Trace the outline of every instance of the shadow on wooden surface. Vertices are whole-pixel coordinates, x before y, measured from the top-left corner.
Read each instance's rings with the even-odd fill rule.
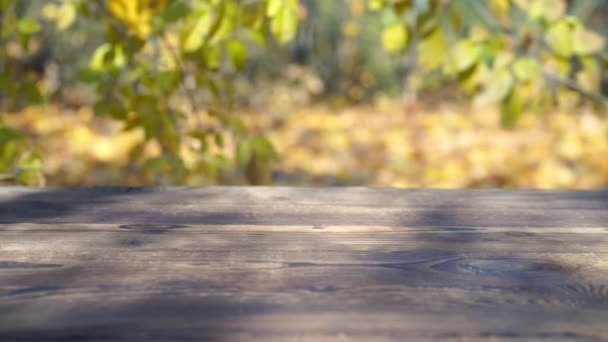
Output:
[[[236,224],[311,225],[363,225],[435,227],[599,227],[608,222],[608,191],[541,191],[519,190],[415,190],[368,188],[308,188],[264,187],[254,188],[232,187],[192,188],[56,188],[34,189],[16,187],[0,189],[0,223],[28,222],[51,223],[92,223],[97,222],[116,223],[209,224],[232,225]]]
[[[0,339],[61,340],[109,339],[140,340],[386,341],[419,340],[608,340],[608,222],[606,214],[608,195],[604,192],[456,191],[409,191],[385,189],[186,188],[180,189],[50,189],[44,190],[8,189],[0,197],[0,277]]]

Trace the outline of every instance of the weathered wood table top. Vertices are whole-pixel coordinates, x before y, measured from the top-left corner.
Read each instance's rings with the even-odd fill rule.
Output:
[[[517,340],[573,341],[608,340],[608,192],[472,191],[440,191],[350,188],[315,189],[295,188],[218,188],[178,188],[52,189],[0,188],[0,341],[43,340],[347,341],[462,340],[506,341]]]

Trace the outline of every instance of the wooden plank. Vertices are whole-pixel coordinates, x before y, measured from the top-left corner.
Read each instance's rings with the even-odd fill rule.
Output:
[[[178,226],[146,224],[130,225],[96,224],[4,224],[0,226],[1,253],[46,253],[50,251],[63,251],[71,253],[90,251],[112,255],[119,253],[144,253],[150,250],[197,250],[203,244],[206,249],[218,250],[222,249],[231,250],[233,255],[259,250],[284,251],[292,253],[300,251],[336,251],[343,253],[350,251],[365,251],[398,253],[402,251],[416,252],[479,253],[490,251],[494,254],[501,253],[552,253],[558,251],[562,253],[608,253],[608,230],[604,228],[430,228],[363,226],[270,226],[182,225]]]
[[[51,188],[42,190],[16,187],[0,189],[0,222],[88,223],[92,222],[115,223],[213,224],[328,225],[367,225],[431,227],[435,226],[474,227],[608,227],[608,191],[583,192],[543,191],[451,190],[415,190],[348,188],[341,189],[303,188],[132,188],[102,188],[78,189]]]
[[[451,341],[474,340],[497,341],[583,341],[608,340],[608,231],[605,208],[608,197],[605,192],[464,191],[420,191],[373,189],[208,188],[204,189],[48,189],[0,188],[0,281],[0,340],[75,340],[344,341]]]

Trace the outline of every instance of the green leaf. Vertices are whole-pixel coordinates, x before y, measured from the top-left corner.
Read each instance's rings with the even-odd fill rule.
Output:
[[[161,91],[165,92],[174,90],[179,83],[180,73],[176,71],[162,71],[158,76],[158,85]]]
[[[191,10],[187,4],[180,0],[172,0],[169,4],[163,11],[160,15],[165,22],[174,22],[185,17]]]
[[[506,128],[511,128],[515,126],[519,119],[523,111],[523,102],[521,97],[517,88],[513,87],[511,91],[505,99],[501,101],[500,105],[501,121],[502,126]]]
[[[239,70],[243,68],[246,65],[248,57],[247,47],[243,42],[237,39],[231,39],[226,44],[226,48],[228,52],[231,63]]]
[[[22,90],[22,94],[19,95],[24,95],[26,99],[32,103],[41,103],[43,100],[43,96],[40,90],[36,84],[32,82],[27,82],[29,83],[24,84]]]
[[[123,120],[127,118],[127,110],[118,102],[106,99],[102,99],[96,103],[93,108],[95,115],[100,116],[108,115],[115,119],[119,120]]]
[[[0,150],[1,155],[0,162],[2,159],[10,161],[11,163],[11,159],[13,159],[18,153],[19,147],[22,145],[14,141],[9,141],[7,142],[5,141],[2,146],[2,150]]]
[[[93,108],[94,114],[97,116],[101,116],[105,115],[109,112],[109,108],[108,103],[104,100],[103,99],[95,103],[95,104]]]
[[[4,144],[9,141],[18,140],[22,140],[26,138],[26,136],[19,130],[11,127],[5,126],[1,126],[0,129],[0,145]]]
[[[393,53],[398,52],[404,49],[408,43],[409,37],[409,33],[405,23],[396,22],[384,28],[381,39],[384,47],[387,51]]]
[[[256,156],[263,158],[268,160],[276,158],[278,155],[273,146],[271,142],[265,137],[260,135],[253,138],[252,143],[253,147],[253,151],[255,151]]]
[[[224,146],[224,139],[222,134],[220,133],[222,132],[214,132],[214,136],[213,134],[215,144],[220,148]]]
[[[147,159],[143,164],[141,167],[145,170],[152,171],[156,171],[165,169],[169,167],[170,166],[170,162],[164,157],[162,156],[158,156],[160,157],[155,157]]]
[[[113,66],[120,69],[124,67],[127,63],[127,57],[124,48],[120,45],[116,45],[118,46],[114,46],[112,51],[113,55],[112,54],[113,60]]]
[[[208,68],[212,70],[216,70],[219,68],[221,60],[221,51],[219,47],[215,46],[208,46],[204,51],[204,57],[205,63]]]
[[[28,18],[23,18],[18,21],[17,26],[18,32],[25,35],[31,35],[40,31],[41,27],[39,23],[36,21],[32,19]]]
[[[255,29],[247,29],[246,32],[247,36],[258,45],[262,47],[264,47],[266,42],[266,37],[264,33]]]
[[[230,36],[233,32],[237,23],[238,19],[238,6],[234,3],[230,2],[226,2],[222,11],[220,12],[219,23],[217,30],[215,30],[210,38],[210,44],[216,44],[222,41]]]
[[[253,154],[253,150],[251,142],[247,139],[244,139],[237,144],[235,153],[237,165],[244,167],[249,163],[251,159]]]

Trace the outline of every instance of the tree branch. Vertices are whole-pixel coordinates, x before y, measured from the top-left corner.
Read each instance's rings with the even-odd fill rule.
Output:
[[[186,73],[186,69],[182,59],[177,53],[164,35],[161,35],[161,42],[165,47],[171,54],[177,65],[180,70],[181,75],[180,79],[180,83],[190,103],[191,109],[196,117],[198,118],[198,114],[200,114],[199,108],[196,102],[196,98],[194,93],[187,85],[185,81]],[[200,119],[199,121],[199,127],[200,125]]]
[[[552,82],[557,83],[566,87],[599,104],[604,105],[608,104],[608,98],[598,93],[593,92],[583,88],[571,79],[561,77],[552,72],[548,70],[543,70],[543,73],[546,78]]]

